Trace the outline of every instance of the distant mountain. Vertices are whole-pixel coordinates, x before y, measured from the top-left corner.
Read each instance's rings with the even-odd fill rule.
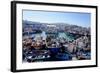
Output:
[[[36,22],[31,21],[23,20],[23,24],[31,24],[29,25],[34,24],[40,24],[42,23]]]
[[[31,21],[23,20],[23,29],[28,27],[32,27],[32,29],[37,29],[43,31],[41,30],[48,32],[53,32],[62,31],[72,33],[85,34],[89,34],[90,36],[90,26],[89,28],[83,27],[76,25],[74,25],[66,23],[47,23],[35,22]]]

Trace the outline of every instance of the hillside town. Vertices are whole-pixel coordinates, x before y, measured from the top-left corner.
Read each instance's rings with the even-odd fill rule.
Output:
[[[22,41],[23,47],[22,45],[23,49],[22,47],[23,53],[23,62],[33,62],[56,61],[62,61],[79,60],[87,60],[91,59],[91,34],[90,30],[91,31],[90,27],[84,27],[71,24],[65,23],[45,23],[35,22],[24,20],[23,21],[23,28],[22,32],[23,30],[22,37],[23,35]]]

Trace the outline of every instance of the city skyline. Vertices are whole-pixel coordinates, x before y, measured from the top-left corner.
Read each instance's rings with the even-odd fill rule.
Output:
[[[91,21],[91,14],[89,13],[80,13],[76,12],[78,13],[74,12],[57,12],[43,11],[35,11],[27,10],[23,10],[23,20],[33,21],[37,22],[46,23],[67,23],[72,25],[76,25],[84,27],[90,27]]]

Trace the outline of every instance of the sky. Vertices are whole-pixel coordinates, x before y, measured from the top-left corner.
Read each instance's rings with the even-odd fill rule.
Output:
[[[85,13],[71,12],[57,12],[43,11],[37,11],[27,10],[23,10],[23,20],[33,21],[37,22],[46,23],[66,23],[74,25],[76,25],[84,27],[90,27],[91,23],[91,14],[89,13]]]

